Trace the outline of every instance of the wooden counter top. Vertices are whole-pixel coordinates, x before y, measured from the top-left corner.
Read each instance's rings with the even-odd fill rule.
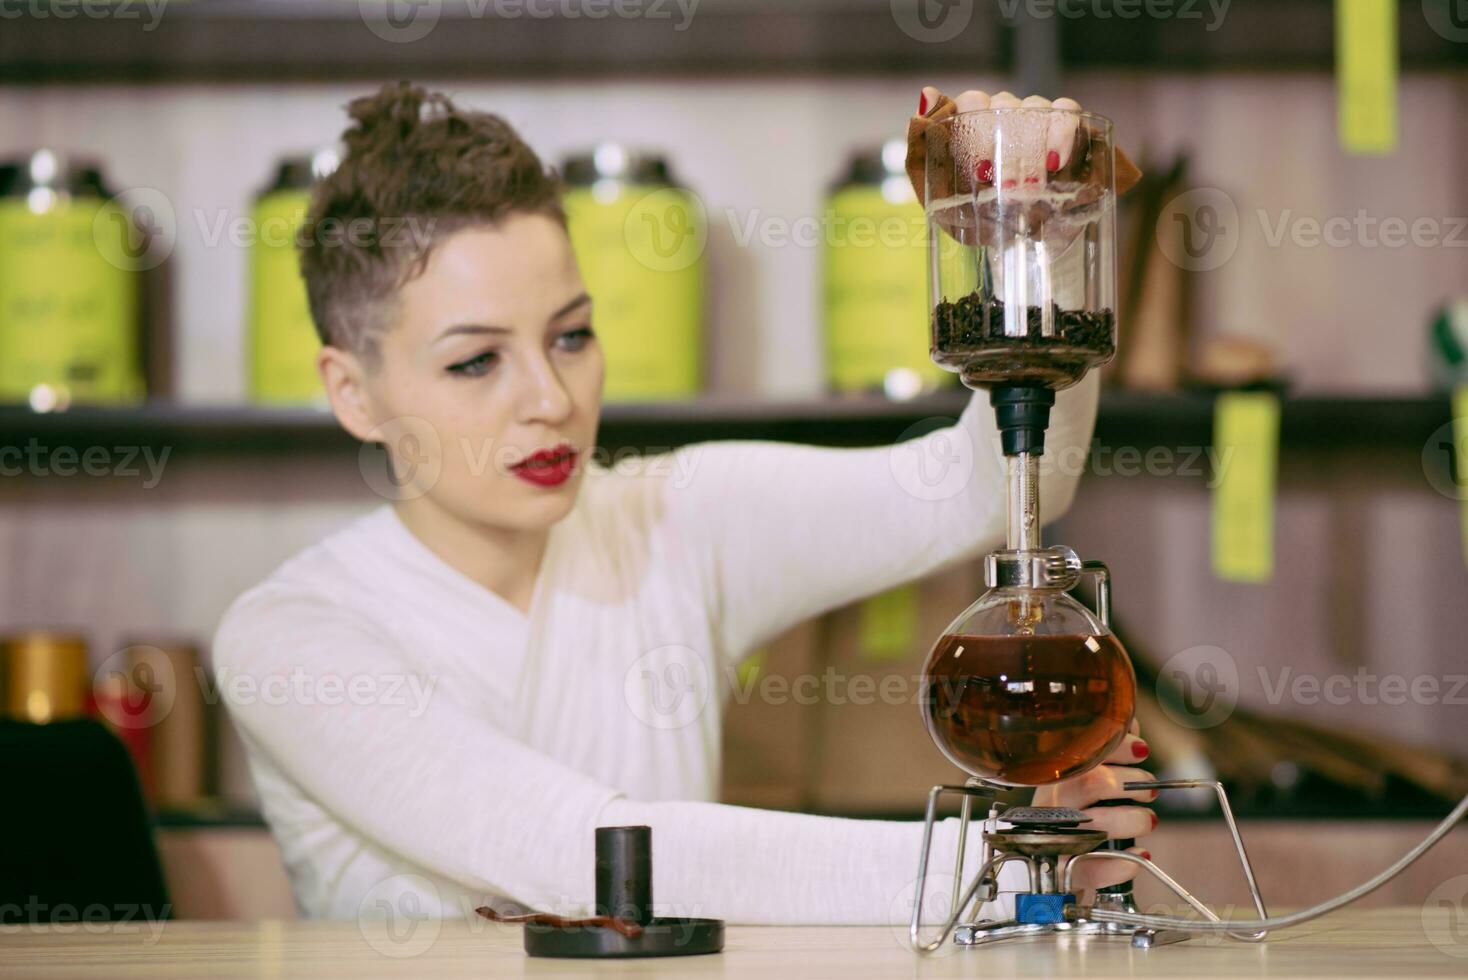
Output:
[[[807,978],[1066,976],[1120,977],[1401,976],[1468,976],[1468,929],[1459,910],[1413,907],[1343,912],[1283,933],[1258,946],[1201,938],[1147,952],[1133,951],[1125,942],[1093,940],[1063,948],[1052,941],[949,951],[921,960],[904,945],[904,928],[729,927],[725,952],[707,956],[615,961],[532,960],[523,955],[519,928],[477,921],[421,921],[391,937],[382,927],[362,929],[354,922],[169,923],[149,925],[0,926],[0,977],[352,977],[561,977],[605,973],[624,976]]]

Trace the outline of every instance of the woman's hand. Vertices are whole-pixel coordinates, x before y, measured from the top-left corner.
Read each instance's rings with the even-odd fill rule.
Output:
[[[1083,171],[1089,169],[1089,156],[1083,151],[1094,134],[1080,131],[1083,122],[1078,102],[1065,97],[1052,101],[1036,94],[1022,99],[1006,91],[992,96],[982,90],[966,90],[952,100],[931,85],[922,88],[917,111],[909,123],[906,169],[920,202],[926,203],[926,165],[928,132],[932,126],[955,114],[986,109],[1058,109],[1048,121],[1044,141],[1025,146],[1022,159],[1008,160],[1007,171],[1001,175],[1005,186],[1016,186],[1020,183],[1042,183],[1048,175],[1065,171],[1074,158]],[[993,134],[980,125],[965,130],[965,140],[978,140],[977,147],[966,141],[965,158],[976,161],[974,177],[981,183],[994,180]],[[1114,159],[1115,192],[1119,195],[1133,187],[1142,174],[1118,147]],[[1085,173],[1067,175],[1085,181]],[[934,194],[946,193],[946,188],[938,187]]]
[[[1140,839],[1151,833],[1157,825],[1157,817],[1150,808],[1138,805],[1095,807],[1095,803],[1103,800],[1128,799],[1147,804],[1157,798],[1158,790],[1125,791],[1123,783],[1152,780],[1156,777],[1134,765],[1149,755],[1148,745],[1139,737],[1138,726],[1134,720],[1131,730],[1103,764],[1078,777],[1037,788],[1032,805],[1076,808],[1092,819],[1084,828],[1105,831],[1110,839]],[[1132,880],[1141,869],[1132,862],[1094,860],[1081,863],[1076,870],[1073,886],[1080,892]],[[1133,853],[1150,859],[1150,853],[1140,846],[1128,849]]]
[[[1068,110],[1055,113],[1049,121],[1044,144],[1038,144],[1019,161],[1020,172],[1005,176],[1006,185],[1013,186],[1022,179],[1028,183],[1039,183],[1045,173],[1055,173],[1068,165],[1074,152],[1080,120],[1080,106],[1076,101],[1066,98],[1051,100],[1035,94],[1022,99],[1007,91],[991,96],[982,90],[965,90],[953,100],[957,114],[986,109],[1006,109],[1015,108]],[[982,184],[993,181],[993,134],[979,129],[975,135],[981,141],[978,178]],[[930,109],[935,110],[945,98],[936,88],[929,86],[922,90],[919,106],[919,116],[925,116]]]

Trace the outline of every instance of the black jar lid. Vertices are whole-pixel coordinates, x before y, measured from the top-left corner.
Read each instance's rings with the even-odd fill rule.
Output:
[[[327,147],[308,154],[296,154],[280,158],[277,164],[274,180],[264,193],[271,193],[290,190],[310,190],[315,182],[327,176],[335,170],[340,161],[340,151],[334,147]]]
[[[22,196],[36,189],[47,189],[76,196],[110,197],[103,180],[101,163],[94,157],[70,153],[47,147],[40,147],[27,153],[0,161],[0,196]]]
[[[885,180],[896,177],[906,179],[906,141],[893,139],[879,145],[860,148],[851,154],[845,175],[835,183],[835,187],[881,185]]]
[[[572,186],[587,186],[599,180],[610,180],[637,184],[675,186],[666,157],[655,151],[632,148],[619,143],[605,142],[589,150],[569,155],[563,159],[561,169],[565,182]]]

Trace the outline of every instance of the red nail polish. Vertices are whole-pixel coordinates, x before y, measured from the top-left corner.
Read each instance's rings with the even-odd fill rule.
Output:
[[[993,162],[990,160],[982,160],[977,164],[976,171],[976,179],[982,183],[991,183],[993,179]]]
[[[1023,182],[1028,185],[1034,184],[1038,184],[1040,181],[1037,176],[1027,176]]]
[[[1133,743],[1132,750],[1134,757],[1138,759],[1146,758],[1150,753],[1150,749],[1146,742],[1137,741]]]
[[[1060,170],[1060,160],[1058,151],[1054,150],[1050,150],[1047,155],[1046,162],[1047,171],[1054,172]]]
[[[1002,183],[1002,188],[1008,189],[1016,187],[1019,183],[1014,179],[1005,179]]]
[[[1147,860],[1152,860],[1152,856],[1149,851],[1143,851],[1141,852],[1140,856]]]
[[[928,98],[925,91],[920,93],[920,101],[918,111],[918,115],[925,115],[928,108]]]
[[[1157,814],[1154,812],[1150,813],[1151,821],[1151,825],[1154,830],[1158,826],[1159,818]]]

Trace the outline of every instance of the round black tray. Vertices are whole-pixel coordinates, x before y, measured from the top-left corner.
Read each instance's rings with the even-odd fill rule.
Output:
[[[541,925],[527,925],[524,931],[524,947],[529,956],[561,958],[601,958],[693,955],[719,952],[724,946],[724,920],[703,918],[654,918],[637,938],[629,938],[612,929],[598,926],[583,926],[557,928]]]

